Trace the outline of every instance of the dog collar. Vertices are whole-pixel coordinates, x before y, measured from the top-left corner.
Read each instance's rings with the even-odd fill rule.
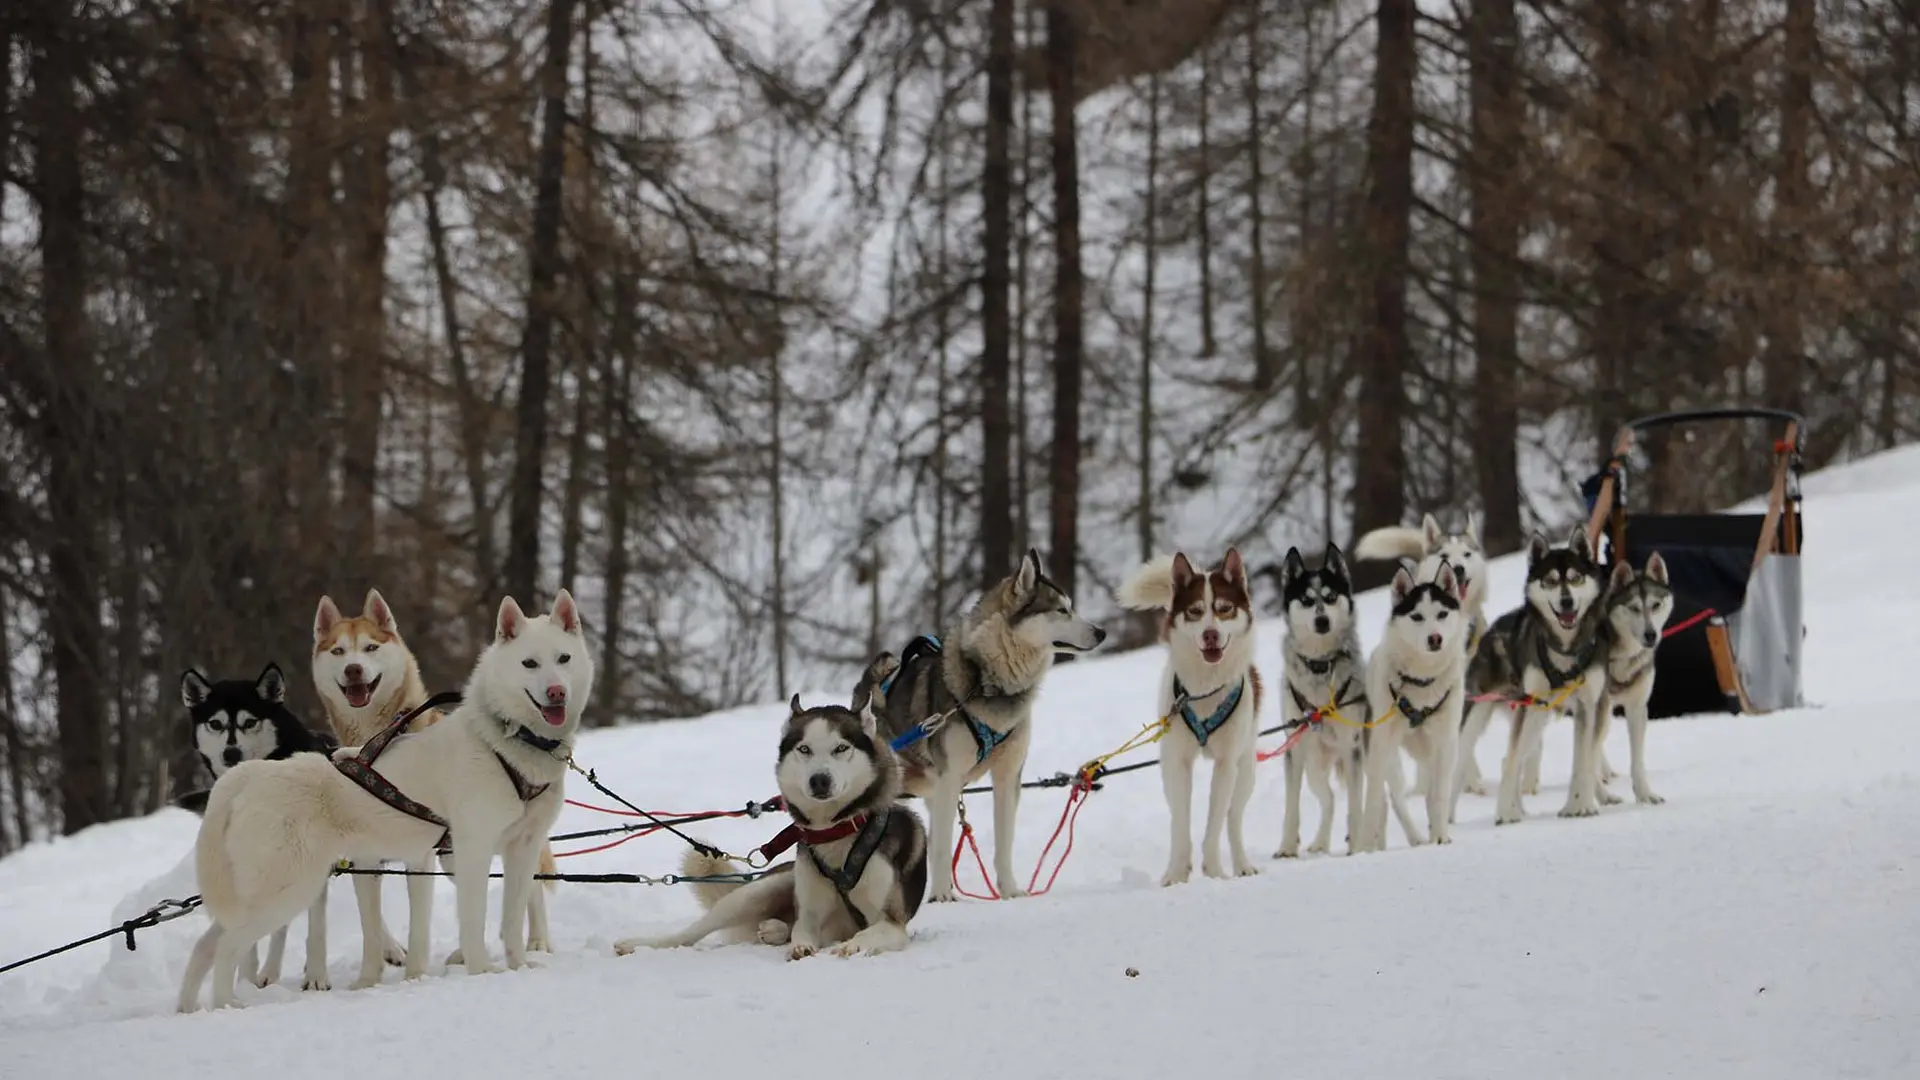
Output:
[[[546,738],[535,734],[527,727],[522,726],[517,729],[512,737],[541,751],[550,754],[562,745],[562,740]]]
[[[868,816],[861,814],[821,829],[813,829],[796,820],[784,828],[758,850],[769,861],[798,843],[811,847],[833,842],[859,833],[867,824]]]
[[[1347,650],[1341,649],[1328,654],[1324,657],[1317,659],[1302,657],[1302,661],[1310,673],[1316,675],[1325,675],[1329,673],[1336,661],[1347,655]]]

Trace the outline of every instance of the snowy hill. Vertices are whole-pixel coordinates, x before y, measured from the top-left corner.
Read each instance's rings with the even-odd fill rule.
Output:
[[[1872,457],[1808,480],[1806,694],[1818,707],[1760,718],[1708,717],[1652,725],[1649,773],[1666,806],[1612,808],[1595,820],[1559,821],[1570,725],[1549,729],[1543,787],[1523,825],[1494,830],[1491,799],[1466,797],[1452,848],[1405,850],[1395,828],[1385,854],[1266,863],[1255,879],[1157,887],[1167,845],[1165,805],[1151,770],[1113,779],[1081,815],[1073,855],[1052,895],[1002,904],[971,902],[923,909],[904,954],[788,964],[776,949],[718,946],[614,958],[612,939],[679,923],[696,910],[685,888],[567,884],[552,897],[556,949],[536,970],[482,977],[444,976],[362,992],[299,993],[303,921],[294,924],[284,985],[242,994],[250,1009],[177,1017],[171,1008],[199,914],[141,934],[137,953],[103,942],[0,977],[0,1071],[10,1078],[84,1077],[537,1075],[743,1076],[1163,1076],[1199,1066],[1215,1076],[1915,1076],[1920,989],[1920,737],[1902,677],[1920,642],[1907,613],[1920,603],[1920,579],[1893,571],[1920,522],[1920,448]],[[0,962],[99,930],[161,898],[194,892],[187,859],[198,819],[171,810],[30,848],[0,862]],[[588,734],[577,755],[616,790],[650,809],[729,808],[772,793],[773,741],[785,707],[769,704],[700,720]],[[1066,770],[1122,741],[1149,719],[1162,655],[1157,650],[1063,666],[1048,681],[1037,719],[1029,777]],[[659,835],[562,862],[565,870],[670,872],[681,857],[678,841]],[[1260,857],[1278,844],[1283,784],[1278,762],[1264,766],[1249,815],[1249,842]],[[1031,868],[1059,818],[1064,794],[1048,789],[1025,796],[1016,866]],[[358,930],[348,885],[333,883],[331,970],[344,988],[358,962]],[[765,820],[696,825],[695,834],[741,851],[774,831]],[[436,889],[436,961],[455,945],[452,888]],[[1494,564],[1492,606],[1515,603],[1523,567],[1512,558]],[[384,893],[390,926],[404,935],[403,888],[389,880]],[[561,830],[600,828],[618,820],[569,807]],[[1360,605],[1370,645],[1386,613],[1377,593]],[[1498,722],[1479,750],[1483,769],[1497,769]],[[1278,626],[1266,625],[1259,656],[1276,664]],[[1625,725],[1615,725],[1609,756],[1625,765]],[[573,798],[604,802],[575,782]]]

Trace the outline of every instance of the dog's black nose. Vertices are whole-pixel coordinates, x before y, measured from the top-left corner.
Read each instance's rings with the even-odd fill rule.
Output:
[[[225,763],[229,766],[235,765],[241,762],[242,758],[242,751],[236,746],[229,746],[224,750],[223,757]]]
[[[1096,646],[1104,642],[1108,635],[1104,629],[1096,627],[1093,632],[1094,641]]]
[[[815,799],[824,799],[830,796],[832,792],[832,779],[827,773],[815,773],[809,777],[809,792]]]
[[[1654,632],[1650,630],[1643,633],[1642,638],[1644,645],[1650,648],[1655,646],[1658,641],[1658,635]]]
[[[344,673],[349,681],[358,681],[363,674],[364,669],[358,664],[350,664],[344,669]]]
[[[1316,633],[1327,633],[1330,629],[1330,619],[1324,615],[1317,615],[1314,621],[1314,629]]]
[[[1442,647],[1444,643],[1442,635],[1435,633],[1428,634],[1427,643],[1430,651],[1439,651]]]

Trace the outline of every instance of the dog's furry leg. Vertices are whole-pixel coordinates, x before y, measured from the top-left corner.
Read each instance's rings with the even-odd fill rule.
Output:
[[[1305,772],[1302,747],[1297,744],[1284,754],[1285,784],[1285,806],[1283,820],[1283,838],[1274,855],[1276,859],[1298,857],[1300,840],[1301,788]],[[1331,792],[1322,798],[1322,831],[1312,850],[1325,851],[1327,817],[1331,811]],[[1315,783],[1315,795],[1321,796],[1321,784]]]
[[[1501,778],[1495,821],[1496,825],[1516,823],[1524,819],[1525,813],[1521,795],[1521,773],[1528,750],[1539,740],[1545,717],[1542,710],[1523,707],[1513,711],[1510,725],[1508,750],[1503,759]]]
[[[803,904],[798,909],[796,920],[791,930],[788,960],[798,960],[814,955],[820,947],[822,931],[819,914]]]
[[[1475,750],[1498,704],[1494,702],[1474,702],[1469,705],[1459,738],[1458,767],[1455,785],[1456,795],[1454,801],[1457,806],[1457,793],[1462,791],[1482,796],[1489,793],[1484,779],[1479,769]]]
[[[1444,713],[1435,719],[1443,725],[1428,736],[1431,768],[1427,772],[1434,782],[1426,795],[1427,825],[1433,843],[1437,845],[1451,844],[1450,828],[1454,803],[1451,782],[1456,773],[1459,723],[1450,715]]]
[[[1412,815],[1404,793],[1405,781],[1400,751],[1396,746],[1394,753],[1390,755],[1387,770],[1387,792],[1394,815],[1399,822],[1410,847],[1424,846],[1429,839]],[[1384,834],[1381,838],[1381,847],[1385,848]]]
[[[1234,776],[1234,783],[1227,818],[1227,835],[1229,855],[1233,863],[1235,875],[1243,877],[1257,875],[1258,871],[1246,853],[1244,838],[1245,810],[1251,799],[1257,777],[1256,768],[1256,748],[1250,743],[1245,752],[1239,757]]]
[[[1523,760],[1522,783],[1522,794],[1528,796],[1539,795],[1541,788],[1541,749],[1545,729],[1554,717],[1553,712],[1547,712],[1542,715],[1541,732],[1541,739],[1531,743]]]
[[[1619,805],[1622,800],[1607,787],[1617,776],[1607,760],[1605,751],[1606,741],[1611,719],[1615,714],[1624,712],[1624,707],[1615,705],[1610,695],[1604,695],[1596,712],[1596,729],[1594,737],[1593,762],[1596,772],[1595,795],[1602,806]]]
[[[386,959],[385,940],[387,935],[380,907],[380,876],[373,874],[355,874],[352,879],[360,918],[363,941],[362,961],[359,975],[350,986],[355,990],[368,988],[379,984]],[[352,864],[357,869],[367,868],[359,864]]]
[[[406,863],[409,874],[405,879],[409,905],[408,945],[404,973],[405,979],[417,979],[426,975],[431,943],[430,938],[434,877],[428,876],[434,861],[429,857]]]
[[[238,932],[223,928],[213,949],[212,972],[212,1008],[223,1009],[237,1006],[236,984],[241,956],[244,950],[257,942],[258,938],[242,936],[245,930]]]
[[[484,938],[488,877],[493,856],[491,839],[470,835],[455,838],[452,856],[462,965],[468,975],[491,974],[500,969],[490,961]]]
[[[324,883],[307,914],[307,950],[302,986],[303,990],[328,991],[332,988],[327,963],[327,894],[329,886]]]
[[[907,930],[889,919],[883,919],[858,932],[846,941],[834,946],[830,951],[839,957],[851,957],[857,955],[875,955],[904,949],[909,940]]]
[[[197,1011],[200,989],[213,966],[215,953],[223,931],[217,921],[210,924],[195,944],[185,971],[176,1009],[182,1014]]]
[[[1021,794],[1020,779],[1025,757],[1024,737],[1017,757],[1013,752],[1016,747],[1005,745],[991,765],[994,830],[994,860],[998,892],[1003,900],[1025,896],[1026,892],[1015,876],[1013,865],[1014,842],[1018,807]]]
[[[507,967],[511,970],[518,970],[526,965],[527,941],[527,920],[531,893],[539,891],[533,877],[539,854],[538,842],[516,840],[507,844],[501,852],[503,869],[501,931]]]
[[[956,789],[942,785],[929,792],[924,801],[927,809],[929,837],[929,869],[931,874],[926,900],[931,903],[951,902],[955,900],[953,870],[959,794]]]
[[[237,969],[237,976],[249,982],[258,985],[258,977],[260,969],[260,960],[256,943],[248,947],[240,956]]]
[[[1365,773],[1366,765],[1362,741],[1356,738],[1352,749],[1345,752],[1345,767],[1344,772],[1347,800],[1346,824],[1347,834],[1347,854],[1351,855],[1356,851],[1355,839],[1364,816]],[[1326,812],[1321,825],[1322,851],[1329,850],[1324,842],[1330,841],[1332,803],[1330,790],[1323,804]],[[1326,783],[1326,775],[1322,774],[1322,783]]]
[[[1562,817],[1590,817],[1599,814],[1599,802],[1595,791],[1598,775],[1597,757],[1600,749],[1596,740],[1598,726],[1596,701],[1587,695],[1577,695],[1573,712],[1574,734],[1574,749],[1568,799],[1558,815]]]
[[[557,881],[547,880],[534,887],[530,895],[528,911],[528,952],[551,952],[551,935],[548,919],[546,893],[557,887]],[[550,843],[542,843],[537,869],[537,873],[552,874],[558,873]]]
[[[1650,805],[1657,805],[1666,801],[1651,789],[1647,776],[1645,761],[1645,736],[1649,717],[1646,703],[1642,701],[1636,704],[1625,706],[1625,714],[1629,732],[1631,780],[1636,803]]]
[[[1220,858],[1220,844],[1238,777],[1239,761],[1237,755],[1224,752],[1214,760],[1210,778],[1208,811],[1202,842],[1202,871],[1206,876],[1217,879],[1226,877]]]
[[[267,957],[253,981],[257,987],[264,988],[278,982],[282,971],[287,931],[288,927],[282,926],[274,931],[270,937]]]
[[[1170,847],[1168,864],[1161,883],[1164,887],[1186,883],[1190,878],[1192,867],[1191,808],[1194,756],[1172,747],[1164,739],[1160,770],[1163,780],[1163,788],[1170,812]]]

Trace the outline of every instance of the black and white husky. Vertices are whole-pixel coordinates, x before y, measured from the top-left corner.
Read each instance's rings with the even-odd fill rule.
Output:
[[[196,669],[188,669],[181,678],[181,697],[189,715],[196,752],[215,782],[230,769],[246,761],[261,760],[279,761],[299,753],[329,754],[339,746],[332,734],[308,730],[286,706],[286,680],[277,665],[270,662],[255,680],[240,679],[212,681]],[[331,988],[326,965],[325,893],[308,911],[307,957],[302,989],[323,990]],[[283,925],[272,933],[264,966],[258,964],[257,947],[251,947],[240,963],[240,975],[262,988],[278,982],[283,964],[287,927]],[[177,804],[199,815],[204,812],[210,789],[182,795]]]
[[[1575,524],[1563,545],[1552,545],[1537,533],[1529,540],[1525,603],[1494,621],[1484,636],[1469,668],[1468,685],[1472,695],[1494,695],[1515,705],[1507,752],[1503,760],[1495,824],[1515,823],[1523,818],[1522,792],[1528,755],[1535,755],[1550,711],[1568,711],[1575,721],[1575,752],[1568,800],[1560,816],[1590,816],[1598,812],[1597,767],[1589,767],[1598,709],[1605,690],[1605,581],[1584,527]],[[1500,700],[1476,701],[1468,711],[1460,737],[1468,754]]]
[[[1413,820],[1402,793],[1401,748],[1407,751],[1431,780],[1425,794],[1429,836],[1436,845],[1450,843],[1451,787],[1464,700],[1467,657],[1461,641],[1470,631],[1463,607],[1465,586],[1455,580],[1450,566],[1442,564],[1431,582],[1416,582],[1408,568],[1398,570],[1391,585],[1392,609],[1383,638],[1367,664],[1368,697],[1375,720],[1367,733],[1365,755],[1368,783],[1363,828],[1353,846],[1360,851],[1382,851],[1386,843],[1386,810],[1390,805],[1412,847],[1426,843],[1429,838]]]
[[[1590,761],[1599,771],[1595,787],[1602,802],[1610,804],[1620,801],[1605,788],[1612,778],[1603,751],[1610,717],[1624,718],[1629,730],[1631,784],[1637,803],[1658,804],[1665,801],[1652,791],[1646,775],[1644,752],[1649,700],[1654,686],[1656,652],[1674,605],[1667,567],[1659,553],[1652,553],[1641,571],[1634,571],[1624,560],[1614,566],[1605,603],[1606,687],[1598,717]]]
[[[1372,530],[1360,538],[1355,547],[1355,557],[1361,560],[1401,559],[1415,562],[1415,583],[1432,582],[1441,564],[1450,566],[1457,585],[1465,588],[1464,609],[1470,621],[1470,634],[1462,641],[1470,656],[1486,626],[1485,607],[1487,593],[1485,549],[1480,538],[1480,521],[1478,513],[1468,513],[1463,528],[1453,532],[1444,531],[1432,514],[1425,515],[1420,529],[1396,526]]]
[[[1309,569],[1297,548],[1288,549],[1280,580],[1287,630],[1283,643],[1282,714],[1288,724],[1302,724],[1317,714],[1319,719],[1285,754],[1286,788],[1283,837],[1275,858],[1292,858],[1300,855],[1302,781],[1313,790],[1320,806],[1320,823],[1309,853],[1328,852],[1335,809],[1332,781],[1337,776],[1345,789],[1348,850],[1351,854],[1362,818],[1364,788],[1363,725],[1370,719],[1365,662],[1357,632],[1351,575],[1339,547],[1328,542],[1319,568]]]
[[[919,817],[902,802],[902,766],[884,738],[871,705],[858,714],[841,706],[802,707],[796,694],[781,736],[776,774],[779,791],[793,824],[761,850],[775,854],[788,844],[798,843],[796,858],[743,885],[709,881],[692,883],[705,914],[680,932],[661,937],[622,939],[614,948],[622,956],[640,949],[690,946],[718,931],[734,942],[753,941],[788,946],[788,959],[802,959],[824,949],[842,957],[902,950],[908,942],[908,925],[923,902],[928,877],[927,836]],[[694,851],[684,861],[682,875],[698,879],[745,873],[740,864]]]

